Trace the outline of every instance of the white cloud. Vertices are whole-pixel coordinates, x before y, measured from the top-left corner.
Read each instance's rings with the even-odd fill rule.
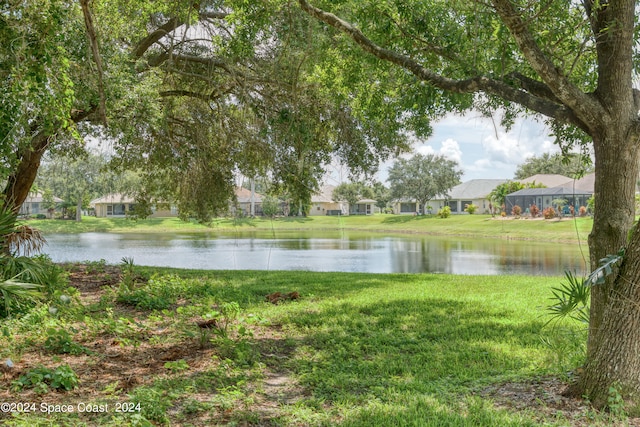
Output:
[[[523,118],[518,119],[509,131],[502,129],[494,120],[483,118],[473,113],[463,117],[451,114],[434,125],[433,136],[427,141],[419,141],[413,138],[414,153],[428,154],[440,154],[459,163],[464,173],[463,180],[482,178],[512,178],[518,165],[533,156],[539,156],[544,153],[554,153],[560,150],[553,142],[553,138],[548,135],[548,129],[541,123],[531,119]],[[380,180],[386,179],[386,171],[393,161],[389,161],[381,166]],[[401,156],[407,158],[411,157],[413,153]]]
[[[462,151],[457,141],[449,138],[441,142],[441,146],[439,150],[436,151],[431,145],[424,144],[417,147],[415,151],[420,154],[425,155],[430,154],[434,154],[441,155],[450,160],[456,161],[457,163],[461,162],[462,155]]]
[[[535,153],[525,144],[520,140],[503,133],[496,135],[489,135],[483,139],[482,144],[486,156],[485,158],[492,162],[500,162],[500,163],[516,165],[523,162],[527,158],[533,156]]]

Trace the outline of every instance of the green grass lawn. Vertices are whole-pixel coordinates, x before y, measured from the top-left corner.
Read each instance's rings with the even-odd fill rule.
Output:
[[[193,271],[135,267],[135,273],[121,278],[154,277],[129,286],[108,285],[83,287],[80,300],[66,307],[53,300],[21,318],[0,322],[0,360],[10,357],[22,373],[39,363],[54,367],[66,362],[77,374],[81,383],[74,391],[39,393],[31,388],[0,392],[1,400],[70,403],[86,402],[113,406],[125,401],[141,405],[132,413],[56,414],[26,413],[0,417],[6,425],[141,425],[380,426],[513,426],[612,425],[610,416],[583,412],[579,420],[548,407],[543,393],[527,406],[496,404],[487,391],[508,384],[533,384],[549,376],[562,377],[580,363],[585,335],[580,326],[545,327],[544,307],[549,304],[550,287],[559,284],[560,278],[469,276],[421,274],[376,274],[257,271]],[[73,356],[60,350],[61,329],[69,332],[72,342],[90,351]],[[275,305],[265,301],[266,294],[298,292],[301,298]],[[115,273],[101,263],[89,265],[87,272],[111,280]],[[195,321],[215,318],[212,329],[197,328]],[[0,390],[11,390],[11,381],[6,378],[0,382]],[[50,305],[60,308],[55,314],[49,310]]]
[[[561,220],[501,219],[483,215],[454,215],[444,220],[434,216],[374,215],[371,216],[350,216],[336,217],[330,216],[299,218],[295,217],[270,219],[259,218],[229,219],[218,219],[208,226],[192,222],[185,222],[175,218],[153,218],[136,221],[120,218],[104,218],[84,217],[82,222],[54,220],[29,220],[28,224],[40,229],[45,233],[112,232],[193,232],[269,230],[355,230],[394,233],[419,233],[439,235],[451,235],[484,238],[527,239],[554,242],[577,242],[578,238],[585,243],[593,223],[590,217],[573,219],[565,218]]]

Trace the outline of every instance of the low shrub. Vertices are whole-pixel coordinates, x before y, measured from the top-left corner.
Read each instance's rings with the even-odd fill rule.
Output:
[[[551,219],[555,217],[556,216],[556,212],[555,211],[552,207],[549,207],[543,210],[543,217],[546,219]]]
[[[166,275],[162,276],[154,276],[146,283],[135,289],[131,290],[132,284],[123,283],[120,287],[116,299],[117,302],[133,306],[140,309],[153,310],[160,310],[168,308],[175,303],[178,296],[188,296],[190,282],[173,275]]]
[[[470,213],[468,214],[473,214],[477,211],[478,207],[476,205],[472,204],[469,204],[465,205],[465,212]]]
[[[536,204],[532,204],[529,208],[529,211],[532,218],[534,218],[538,217],[540,213],[540,209],[538,208]]]
[[[518,217],[521,215],[522,211],[521,207],[517,205],[513,206],[511,214],[517,217]]]
[[[579,209],[579,216],[583,217],[587,215],[587,208],[584,206],[580,206]]]
[[[45,349],[51,352],[61,354],[69,354],[76,355],[88,353],[88,349],[74,342],[70,333],[64,329],[49,328],[47,331],[47,338],[44,344]]]
[[[451,214],[451,210],[449,206],[445,206],[438,211],[438,216],[441,218],[448,218]]]
[[[32,388],[41,393],[45,393],[49,391],[49,387],[59,390],[69,391],[75,389],[79,383],[77,376],[73,370],[69,365],[62,365],[53,370],[41,365],[30,370],[12,383],[13,390],[19,391],[25,388]]]
[[[174,300],[166,295],[149,293],[149,290],[143,289],[139,289],[131,292],[126,291],[119,293],[116,299],[117,302],[135,307],[140,309],[151,310],[160,310],[169,308],[174,302]]]

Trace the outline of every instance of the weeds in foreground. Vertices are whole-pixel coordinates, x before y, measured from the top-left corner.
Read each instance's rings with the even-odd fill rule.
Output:
[[[30,370],[24,375],[20,376],[17,380],[12,383],[12,389],[15,391],[20,391],[25,388],[33,388],[39,394],[44,394],[49,392],[49,388],[59,390],[69,391],[74,389],[78,386],[79,381],[77,376],[70,366],[66,365],[62,365],[54,369],[48,368],[43,366],[39,366]]]
[[[8,425],[48,424],[101,426],[130,425],[323,425],[366,426],[418,425],[501,426],[567,425],[566,420],[555,419],[553,413],[540,414],[514,409],[497,409],[490,400],[477,393],[489,384],[523,381],[548,373],[558,373],[559,367],[545,364],[552,351],[538,340],[543,324],[534,303],[544,299],[550,288],[539,287],[539,278],[468,277],[443,275],[378,275],[295,272],[215,272],[160,270],[135,267],[136,272],[150,272],[150,283],[136,283],[133,289],[168,298],[172,304],[161,309],[118,302],[122,287],[102,287],[100,309],[80,307],[72,293],[68,302],[52,299],[18,319],[6,321],[0,341],[3,356],[10,344],[14,362],[34,354],[71,365],[79,382],[72,396],[92,399],[92,403],[130,401],[140,409],[125,413],[69,415],[53,414],[48,419],[22,414],[0,420]],[[292,284],[304,291],[304,298],[275,305],[265,302],[265,294],[291,291]],[[12,398],[53,386],[33,374],[20,389],[14,388]],[[91,349],[93,353],[72,355],[74,344]],[[64,403],[74,399],[61,388],[55,398]],[[204,347],[199,345],[201,329],[207,334]],[[59,311],[52,315],[47,307],[57,304]],[[52,338],[44,348],[57,354],[41,353],[42,345]],[[209,328],[199,328],[198,322],[209,322]],[[267,385],[269,377],[283,382]]]

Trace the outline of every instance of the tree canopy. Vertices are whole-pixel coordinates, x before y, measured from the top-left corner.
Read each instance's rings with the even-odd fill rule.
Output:
[[[335,201],[347,201],[350,206],[354,206],[358,201],[367,198],[374,198],[374,192],[372,188],[361,182],[351,182],[347,183],[342,183],[335,187],[332,196]]]
[[[35,184],[36,188],[45,192],[49,192],[54,196],[62,198],[67,205],[76,206],[76,219],[81,220],[81,209],[87,207],[90,200],[111,193],[138,194],[140,183],[140,177],[133,171],[125,171],[118,173],[109,167],[109,159],[106,155],[89,152],[79,156],[46,155],[39,169]]]
[[[538,174],[557,174],[569,177],[578,177],[593,171],[590,161],[583,156],[578,154],[570,154],[564,155],[559,153],[553,154],[545,153],[540,156],[534,156],[529,158],[523,163],[518,165],[514,178],[516,179],[523,179]]]
[[[2,5],[2,57],[8,59],[2,63],[4,115],[0,118],[4,140],[1,177],[5,180],[4,198],[6,205],[19,206],[28,193],[43,154],[48,150],[71,150],[82,145],[82,136],[93,135],[110,140],[121,168],[141,169],[146,191],[157,193],[157,197],[175,198],[183,215],[207,219],[225,207],[234,193],[234,177],[240,173],[248,177],[267,176],[274,187],[288,194],[300,211],[318,187],[325,165],[338,158],[356,174],[371,174],[381,160],[407,148],[400,110],[392,108],[364,108],[373,92],[363,85],[360,89],[341,88],[340,94],[320,83],[331,79],[325,68],[317,66],[327,57],[322,50],[331,39],[319,30],[319,24],[288,3],[271,1],[249,6],[243,1],[209,2],[195,4],[191,2],[108,0],[80,3],[57,0],[48,2],[6,3]],[[31,40],[35,42],[11,45],[10,40]]]
[[[423,155],[417,154],[409,159],[397,159],[389,170],[388,180],[392,198],[400,200],[416,200],[422,210],[428,201],[439,195],[446,196],[449,190],[459,183],[462,172],[455,161],[447,159],[443,156],[432,154]]]

